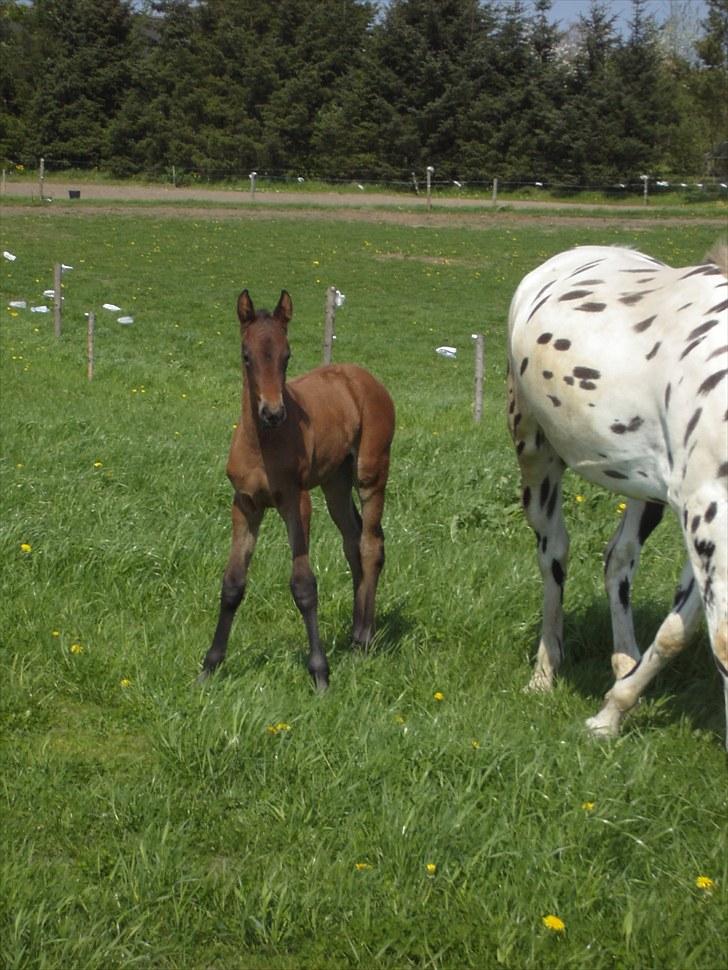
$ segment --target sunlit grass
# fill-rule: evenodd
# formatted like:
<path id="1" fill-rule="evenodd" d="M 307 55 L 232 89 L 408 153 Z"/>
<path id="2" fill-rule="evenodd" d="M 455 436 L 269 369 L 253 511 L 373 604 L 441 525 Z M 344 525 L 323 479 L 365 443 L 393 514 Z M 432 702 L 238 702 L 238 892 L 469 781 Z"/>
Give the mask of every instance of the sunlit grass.
<path id="1" fill-rule="evenodd" d="M 1 959 L 10 968 L 240 967 L 246 970 L 432 967 L 714 967 L 726 963 L 726 797 L 722 699 L 704 637 L 655 686 L 614 745 L 589 742 L 581 729 L 609 684 L 609 623 L 601 576 L 602 549 L 620 516 L 619 498 L 568 477 L 564 497 L 572 539 L 565 673 L 552 697 L 523 695 L 538 629 L 541 597 L 532 538 L 519 509 L 517 472 L 504 424 L 504 330 L 508 301 L 520 277 L 540 260 L 575 243 L 626 242 L 679 265 L 702 256 L 714 239 L 706 228 L 462 230 L 280 220 L 262 223 L 94 215 L 82 218 L 4 211 L 0 247 L 18 258 L 0 263 L 0 393 L 2 397 L 0 620 L 5 674 L 0 699 L 2 752 Z M 337 316 L 336 359 L 361 362 L 386 382 L 398 406 L 397 431 L 385 518 L 387 561 L 380 588 L 378 639 L 367 657 L 349 648 L 350 584 L 337 534 L 316 494 L 311 559 L 319 581 L 320 623 L 332 670 L 329 694 L 315 697 L 304 666 L 304 629 L 288 592 L 289 555 L 281 522 L 266 519 L 224 669 L 202 692 L 192 685 L 214 626 L 220 578 L 227 553 L 229 490 L 223 466 L 241 391 L 234 300 L 245 285 L 258 305 L 274 305 L 283 286 L 294 298 L 291 372 L 300 373 L 320 361 L 325 288 L 332 283 L 348 296 Z M 677 527 L 670 519 L 649 539 L 634 596 L 638 636 L 646 644 L 670 602 L 682 550 Z M 63 339 L 53 338 L 52 316 L 7 308 L 10 300 L 42 301 L 56 261 L 66 262 Z M 472 423 L 472 338 L 486 333 L 485 419 Z M 86 313 L 97 316 L 96 379 L 86 381 Z M 457 360 L 436 356 L 440 343 L 458 347 Z"/>

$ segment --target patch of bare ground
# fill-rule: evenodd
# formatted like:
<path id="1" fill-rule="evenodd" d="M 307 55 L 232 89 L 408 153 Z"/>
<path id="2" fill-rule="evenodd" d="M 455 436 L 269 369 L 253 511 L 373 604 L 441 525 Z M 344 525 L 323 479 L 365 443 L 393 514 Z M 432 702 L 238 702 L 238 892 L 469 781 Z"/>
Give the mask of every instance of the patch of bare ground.
<path id="1" fill-rule="evenodd" d="M 371 192 L 348 194 L 332 192 L 258 192 L 253 200 L 249 191 L 136 185 L 82 185 L 82 199 L 69 200 L 69 191 L 75 187 L 70 183 L 46 183 L 44 194 L 56 200 L 40 202 L 38 182 L 8 183 L 2 202 L 36 200 L 36 206 L 25 208 L 25 212 L 52 216 L 73 214 L 82 217 L 109 215 L 196 220 L 269 220 L 282 218 L 314 222 L 341 221 L 404 225 L 425 228 L 462 228 L 487 229 L 510 225 L 543 227 L 545 216 L 554 228 L 572 225 L 577 221 L 586 228 L 614 224 L 635 232 L 655 226 L 701 225 L 724 229 L 726 218 L 719 216 L 684 217 L 671 208 L 654 209 L 656 216 L 635 215 L 635 209 L 593 204 L 510 201 L 501 207 L 488 201 L 462 198 L 435 199 L 430 209 L 424 196 Z"/>

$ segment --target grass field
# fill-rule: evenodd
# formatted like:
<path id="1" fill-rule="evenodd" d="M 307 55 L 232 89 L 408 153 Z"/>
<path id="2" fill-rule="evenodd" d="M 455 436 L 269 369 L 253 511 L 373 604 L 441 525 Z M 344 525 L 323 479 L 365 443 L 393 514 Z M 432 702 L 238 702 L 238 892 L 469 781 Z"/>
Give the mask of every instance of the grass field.
<path id="1" fill-rule="evenodd" d="M 619 516 L 619 498 L 570 478 L 564 486 L 573 553 L 566 593 L 568 660 L 553 696 L 523 695 L 539 627 L 541 591 L 532 538 L 520 511 L 517 470 L 504 422 L 504 332 L 508 301 L 523 274 L 552 253 L 579 243 L 627 243 L 678 265 L 699 259 L 715 239 L 712 228 L 665 225 L 627 232 L 614 222 L 478 230 L 279 219 L 216 221 L 144 214 L 76 216 L 5 207 L 0 225 L 0 248 L 18 256 L 0 263 L 1 502 L 2 770 L 0 963 L 7 968 L 334 970 L 341 968 L 720 968 L 727 963 L 728 839 L 722 695 L 705 636 L 661 678 L 613 744 L 590 742 L 582 728 L 610 682 L 610 636 L 600 557 Z M 213 630 L 228 542 L 230 489 L 223 468 L 241 391 L 235 297 L 247 285 L 256 304 L 273 306 L 284 286 L 294 299 L 292 375 L 320 361 L 325 287 L 333 283 L 348 297 L 337 317 L 336 359 L 360 362 L 386 381 L 399 413 L 386 511 L 387 562 L 380 586 L 377 645 L 367 657 L 349 649 L 350 582 L 336 532 L 316 493 L 311 560 L 319 581 L 320 623 L 331 666 L 330 692 L 315 697 L 305 667 L 303 625 L 288 592 L 289 555 L 281 522 L 266 519 L 223 671 L 202 691 L 193 682 Z M 683 551 L 672 518 L 648 542 L 634 596 L 638 635 L 645 646 L 670 602 Z M 51 316 L 8 308 L 13 299 L 42 304 L 57 260 L 74 267 L 64 275 L 64 333 L 56 342 Z M 486 334 L 487 373 L 484 421 L 472 422 L 473 332 Z M 86 381 L 84 311 L 97 317 L 96 376 Z M 434 354 L 441 343 L 458 347 L 456 361 Z"/>

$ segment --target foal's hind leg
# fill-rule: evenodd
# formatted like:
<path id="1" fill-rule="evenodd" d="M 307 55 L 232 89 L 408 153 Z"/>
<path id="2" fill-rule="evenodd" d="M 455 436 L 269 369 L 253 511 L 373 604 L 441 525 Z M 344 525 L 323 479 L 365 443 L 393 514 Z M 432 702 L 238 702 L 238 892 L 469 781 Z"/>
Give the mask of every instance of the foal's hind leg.
<path id="1" fill-rule="evenodd" d="M 309 543 L 311 508 L 311 500 L 308 492 L 303 490 L 298 493 L 287 496 L 279 510 L 286 523 L 292 556 L 292 569 L 290 587 L 295 603 L 303 618 L 309 643 L 308 669 L 318 690 L 327 689 L 329 678 L 329 669 L 327 659 L 320 642 L 317 612 L 318 601 L 316 580 L 310 566 L 309 557 Z"/>
<path id="2" fill-rule="evenodd" d="M 658 503 L 648 503 L 630 499 L 620 523 L 605 552 L 605 584 L 611 611 L 613 639 L 612 668 L 616 678 L 625 677 L 640 659 L 641 655 L 635 639 L 631 604 L 631 594 L 633 578 L 638 566 L 642 547 L 649 535 L 659 523 L 665 507 Z"/>
<path id="3" fill-rule="evenodd" d="M 362 581 L 363 574 L 360 550 L 362 531 L 362 519 L 354 503 L 352 494 L 353 480 L 353 464 L 350 457 L 333 477 L 326 482 L 322 487 L 329 512 L 342 537 L 344 553 L 351 571 L 353 587 L 354 604 Z M 354 620 L 354 628 L 357 624 L 356 614 Z"/>
<path id="4" fill-rule="evenodd" d="M 565 465 L 551 446 L 538 424 L 523 412 L 511 414 L 510 424 L 520 468 L 522 483 L 522 501 L 527 519 L 536 536 L 538 561 L 544 587 L 542 629 L 534 670 L 528 686 L 530 690 L 549 690 L 562 659 L 563 651 L 563 592 L 568 560 L 569 540 L 562 513 L 561 482 Z"/>
<path id="5" fill-rule="evenodd" d="M 244 597 L 248 567 L 254 551 L 263 511 L 254 506 L 251 501 L 235 494 L 232 507 L 232 542 L 228 562 L 223 577 L 218 620 L 212 643 L 204 659 L 198 681 L 203 682 L 224 659 L 232 623 L 236 612 Z"/>
<path id="6" fill-rule="evenodd" d="M 362 576 L 355 593 L 353 637 L 354 642 L 367 647 L 374 635 L 376 591 L 380 574 L 384 564 L 384 534 L 381 523 L 383 514 L 385 490 L 388 475 L 389 455 L 380 453 L 368 454 L 362 442 L 356 464 L 356 484 L 361 503 L 361 533 L 359 548 Z"/>

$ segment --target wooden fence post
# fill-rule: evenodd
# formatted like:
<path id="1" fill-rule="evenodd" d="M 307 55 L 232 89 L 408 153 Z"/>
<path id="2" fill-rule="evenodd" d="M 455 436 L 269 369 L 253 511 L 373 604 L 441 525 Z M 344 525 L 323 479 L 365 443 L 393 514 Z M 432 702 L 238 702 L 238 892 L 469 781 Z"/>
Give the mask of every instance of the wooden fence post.
<path id="1" fill-rule="evenodd" d="M 324 331 L 323 352 L 323 363 L 327 364 L 331 363 L 335 324 L 336 298 L 336 288 L 333 286 L 328 286 L 326 294 Z"/>
<path id="2" fill-rule="evenodd" d="M 87 376 L 89 381 L 93 380 L 94 372 L 94 342 L 95 320 L 95 314 L 91 311 L 88 315 L 87 342 Z"/>
<path id="3" fill-rule="evenodd" d="M 41 156 L 40 163 L 39 182 L 40 200 L 43 201 L 44 197 L 44 187 L 45 169 L 45 165 L 44 158 Z"/>
<path id="4" fill-rule="evenodd" d="M 56 338 L 60 338 L 62 330 L 62 291 L 61 280 L 62 270 L 60 262 L 54 265 L 54 331 Z"/>
<path id="5" fill-rule="evenodd" d="M 495 205 L 497 204 L 498 186 L 498 179 L 496 176 L 493 181 L 492 203 Z"/>
<path id="6" fill-rule="evenodd" d="M 251 200 L 254 200 L 255 196 L 256 188 L 256 182 L 257 172 L 252 170 L 249 175 L 250 182 L 251 196 Z"/>
<path id="7" fill-rule="evenodd" d="M 474 421 L 480 422 L 483 410 L 483 389 L 484 367 L 484 335 L 480 333 L 475 336 L 475 386 L 474 409 Z"/>

